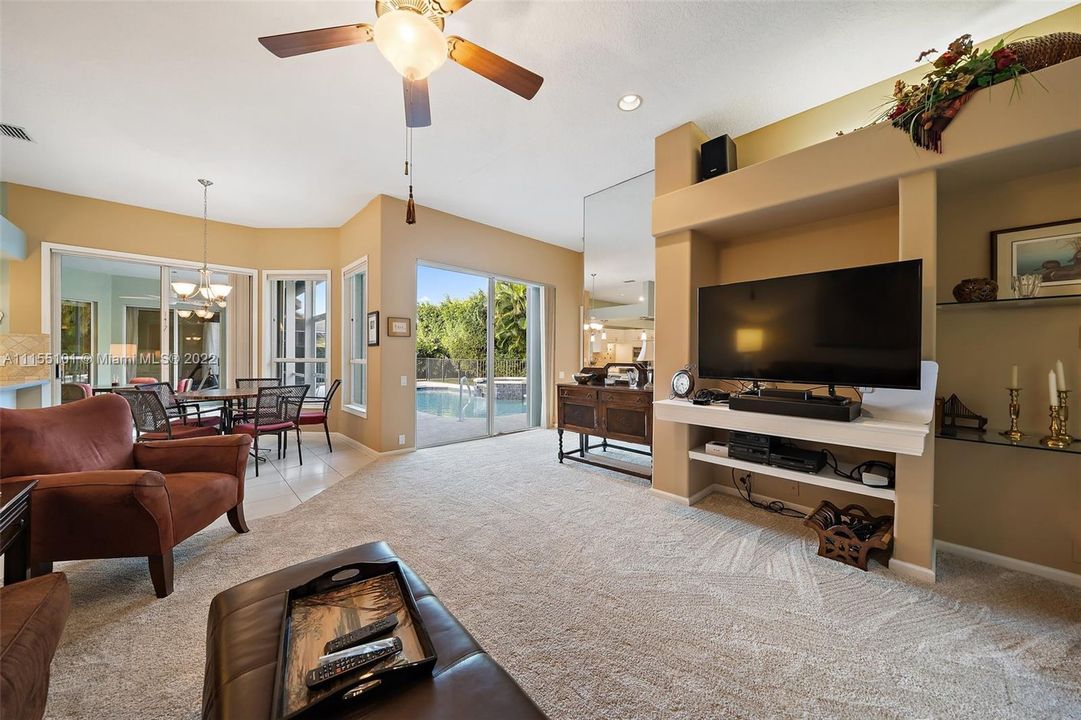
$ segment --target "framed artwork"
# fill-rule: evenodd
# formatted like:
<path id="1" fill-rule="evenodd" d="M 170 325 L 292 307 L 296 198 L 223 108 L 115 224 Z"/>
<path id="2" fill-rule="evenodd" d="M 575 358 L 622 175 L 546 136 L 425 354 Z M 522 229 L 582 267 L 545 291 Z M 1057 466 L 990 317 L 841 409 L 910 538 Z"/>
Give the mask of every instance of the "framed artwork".
<path id="1" fill-rule="evenodd" d="M 399 317 L 388 317 L 387 332 L 388 337 L 411 337 L 411 319 Z"/>
<path id="2" fill-rule="evenodd" d="M 367 346 L 379 346 L 379 311 L 372 311 L 367 314 Z"/>
<path id="3" fill-rule="evenodd" d="M 1020 275 L 1039 274 L 1041 281 L 1036 296 L 1081 294 L 1081 218 L 1002 230 L 991 232 L 991 277 L 998 282 L 998 299 L 1008 299 L 1014 297 L 1011 287 L 1011 277 Z"/>

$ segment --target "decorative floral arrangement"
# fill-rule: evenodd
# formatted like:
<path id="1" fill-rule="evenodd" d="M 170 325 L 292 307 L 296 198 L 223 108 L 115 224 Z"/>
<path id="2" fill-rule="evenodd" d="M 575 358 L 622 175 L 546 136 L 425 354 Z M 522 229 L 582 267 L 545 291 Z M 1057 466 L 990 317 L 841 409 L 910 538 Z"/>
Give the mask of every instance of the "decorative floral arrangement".
<path id="1" fill-rule="evenodd" d="M 924 78 L 921 84 L 910 85 L 899 79 L 895 85 L 892 101 L 876 122 L 888 120 L 896 127 L 908 133 L 916 145 L 941 153 L 941 133 L 957 113 L 973 91 L 1009 80 L 1015 81 L 1015 94 L 1020 90 L 1018 79 L 1026 70 L 1015 50 L 1000 41 L 990 50 L 975 50 L 969 33 L 953 41 L 933 63 L 934 67 Z M 919 54 L 916 63 L 939 51 L 932 49 Z"/>

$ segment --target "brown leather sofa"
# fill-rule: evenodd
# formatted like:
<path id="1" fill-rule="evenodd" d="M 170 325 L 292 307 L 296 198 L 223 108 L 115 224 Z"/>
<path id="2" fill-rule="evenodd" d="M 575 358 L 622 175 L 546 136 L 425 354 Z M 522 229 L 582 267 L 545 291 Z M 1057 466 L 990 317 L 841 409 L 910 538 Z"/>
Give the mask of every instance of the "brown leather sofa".
<path id="1" fill-rule="evenodd" d="M 70 608 L 70 595 L 67 581 L 63 573 L 53 573 L 0 587 L 0 716 L 6 720 L 38 720 L 43 717 L 47 700 L 51 663 L 63 631 Z"/>
<path id="2" fill-rule="evenodd" d="M 277 663 L 280 626 L 288 590 L 332 569 L 351 563 L 400 561 L 385 542 L 370 543 L 305 562 L 246 582 L 220 593 L 212 601 L 209 613 L 203 699 L 203 720 L 267 720 L 272 717 L 272 700 Z M 438 659 L 431 678 L 358 701 L 341 714 L 320 716 L 346 719 L 383 720 L 395 719 L 424 720 L 538 720 L 546 717 L 509 674 L 490 657 L 408 566 L 400 563 L 434 645 Z"/>
<path id="3" fill-rule="evenodd" d="M 37 478 L 31 504 L 30 560 L 35 574 L 49 571 L 54 561 L 100 558 L 147 556 L 156 596 L 167 597 L 173 590 L 173 547 L 226 513 L 236 532 L 247 532 L 243 514 L 244 478 L 251 438 L 238 435 L 132 443 L 132 415 L 127 401 L 111 393 L 51 408 L 27 410 L 0 410 L 0 482 Z"/>

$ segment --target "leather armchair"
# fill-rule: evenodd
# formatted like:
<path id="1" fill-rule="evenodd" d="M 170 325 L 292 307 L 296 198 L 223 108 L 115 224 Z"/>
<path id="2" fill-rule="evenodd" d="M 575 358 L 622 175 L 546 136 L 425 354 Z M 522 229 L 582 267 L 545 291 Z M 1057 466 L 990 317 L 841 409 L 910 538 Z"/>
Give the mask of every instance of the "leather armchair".
<path id="1" fill-rule="evenodd" d="M 212 436 L 177 440 L 133 443 L 131 413 L 127 402 L 117 395 L 104 394 L 84 400 L 49 408 L 31 410 L 0 410 L 0 483 L 36 478 L 31 504 L 30 558 L 35 574 L 49 571 L 54 561 L 101 558 L 146 556 L 157 597 L 166 597 L 173 589 L 173 547 L 226 513 L 236 532 L 248 532 L 243 513 L 244 479 L 251 439 L 243 435 Z"/>

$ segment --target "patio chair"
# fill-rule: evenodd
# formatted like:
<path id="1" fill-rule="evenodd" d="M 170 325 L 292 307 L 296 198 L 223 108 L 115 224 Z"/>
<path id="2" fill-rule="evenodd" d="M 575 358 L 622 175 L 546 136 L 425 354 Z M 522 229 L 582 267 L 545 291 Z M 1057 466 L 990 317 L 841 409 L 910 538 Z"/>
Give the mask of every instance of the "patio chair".
<path id="1" fill-rule="evenodd" d="M 233 433 L 252 435 L 253 441 L 253 452 L 256 458 L 256 477 L 259 475 L 258 453 L 260 436 L 270 434 L 276 435 L 278 442 L 278 458 L 282 457 L 283 449 L 287 449 L 289 430 L 296 430 L 300 464 L 303 466 L 301 432 L 299 422 L 299 418 L 304 398 L 310 386 L 306 385 L 263 387 L 259 389 L 255 405 L 250 411 L 249 421 L 233 424 Z"/>
<path id="2" fill-rule="evenodd" d="M 130 406 L 137 433 L 137 441 L 166 440 L 209 436 L 219 434 L 215 426 L 185 425 L 181 419 L 170 417 L 157 393 L 151 390 L 118 388 L 114 392 L 124 398 Z"/>
<path id="3" fill-rule="evenodd" d="M 178 400 L 170 382 L 156 382 L 138 385 L 137 389 L 152 392 L 156 394 L 170 417 L 181 419 L 184 425 L 192 425 L 216 427 L 220 426 L 222 419 L 220 414 L 209 415 L 204 419 L 203 414 L 203 409 L 198 402 L 186 402 Z M 217 406 L 211 409 L 220 410 L 221 406 Z M 193 420 L 190 416 L 193 412 L 195 416 Z"/>
<path id="4" fill-rule="evenodd" d="M 329 451 L 333 452 L 329 431 L 328 419 L 332 400 L 341 385 L 341 379 L 336 379 L 331 385 L 326 394 L 320 410 L 311 409 L 309 410 L 302 410 L 300 414 L 298 424 L 302 426 L 307 425 L 322 425 L 325 433 Z"/>

